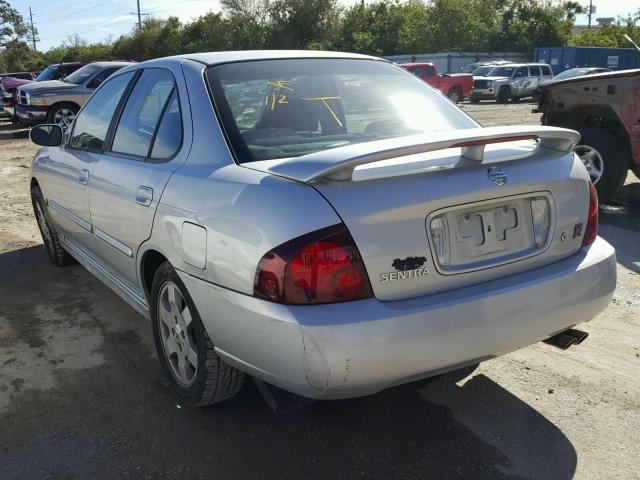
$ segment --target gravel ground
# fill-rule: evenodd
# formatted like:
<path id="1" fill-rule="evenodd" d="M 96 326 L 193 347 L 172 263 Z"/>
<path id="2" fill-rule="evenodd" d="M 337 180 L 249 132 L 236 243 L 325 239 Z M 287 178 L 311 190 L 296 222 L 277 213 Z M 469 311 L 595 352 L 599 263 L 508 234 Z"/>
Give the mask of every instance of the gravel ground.
<path id="1" fill-rule="evenodd" d="M 640 182 L 631 174 L 618 199 L 601 209 L 601 235 L 617 248 L 619 285 L 612 305 L 596 319 L 580 328 L 591 333 L 587 342 L 563 352 L 541 343 L 483 364 L 469 377 L 455 384 L 448 378 L 396 388 L 368 398 L 318 403 L 277 416 L 264 403 L 250 381 L 236 399 L 213 408 L 194 410 L 182 406 L 172 398 L 155 359 L 149 324 L 81 267 L 55 268 L 47 260 L 31 210 L 28 188 L 28 167 L 36 148 L 28 141 L 26 130 L 0 123 L 0 479 L 173 478 L 451 478 L 640 479 L 640 241 Z M 462 105 L 466 111 L 485 125 L 538 123 L 538 116 L 530 114 L 532 104 L 500 105 Z"/>

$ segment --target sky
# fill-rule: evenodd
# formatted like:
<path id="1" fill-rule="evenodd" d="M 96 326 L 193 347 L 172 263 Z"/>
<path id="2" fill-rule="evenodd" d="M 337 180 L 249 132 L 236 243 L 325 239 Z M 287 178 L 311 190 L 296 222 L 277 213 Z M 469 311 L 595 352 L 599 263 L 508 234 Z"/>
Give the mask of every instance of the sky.
<path id="1" fill-rule="evenodd" d="M 110 38 L 115 39 L 119 36 L 130 31 L 137 21 L 137 12 L 136 0 L 9 0 L 10 4 L 20 12 L 28 22 L 30 6 L 33 13 L 33 22 L 39 33 L 38 49 L 44 51 L 59 44 L 70 36 L 77 34 L 86 41 L 103 41 Z M 140 0 L 141 12 L 159 18 L 171 15 L 177 16 L 183 21 L 188 21 L 211 10 L 219 12 L 220 6 L 218 0 Z M 640 5 L 639 0 L 592 0 L 597 9 L 594 17 L 611 17 L 624 16 L 637 10 Z M 587 24 L 587 16 L 580 15 L 576 24 Z M 350 4 L 357 0 L 342 0 L 342 4 Z M 580 0 L 583 4 L 588 4 L 588 0 Z"/>

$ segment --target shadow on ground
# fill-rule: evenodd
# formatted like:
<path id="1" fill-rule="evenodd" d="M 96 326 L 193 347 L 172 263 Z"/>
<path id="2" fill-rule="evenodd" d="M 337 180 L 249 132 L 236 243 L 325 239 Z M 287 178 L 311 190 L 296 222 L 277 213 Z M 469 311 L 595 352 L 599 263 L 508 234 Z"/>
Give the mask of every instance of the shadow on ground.
<path id="1" fill-rule="evenodd" d="M 3 303 L 0 318 L 8 324 L 0 333 L 0 395 L 3 383 L 16 386 L 16 374 L 21 376 L 4 411 L 0 410 L 0 477 L 4 479 L 69 478 L 323 478 L 460 478 L 489 479 L 533 477 L 571 479 L 576 467 L 576 452 L 564 434 L 534 409 L 485 376 L 476 375 L 460 386 L 445 377 L 425 384 L 411 384 L 359 399 L 317 403 L 277 416 L 264 403 L 252 382 L 247 382 L 238 397 L 217 406 L 198 410 L 182 406 L 170 395 L 152 350 L 148 323 L 78 265 L 62 269 L 49 265 L 43 247 L 33 247 L 0 255 L 0 297 Z M 100 340 L 93 351 L 73 350 L 96 336 Z M 20 370 L 13 367 L 25 358 L 38 359 Z M 76 356 L 86 356 L 86 367 L 71 364 Z M 52 380 L 47 385 L 38 379 L 49 370 Z"/>
<path id="2" fill-rule="evenodd" d="M 29 129 L 27 126 L 20 124 L 13 124 L 10 120 L 6 119 L 0 119 L 0 140 L 9 140 L 14 139 L 29 138 Z"/>

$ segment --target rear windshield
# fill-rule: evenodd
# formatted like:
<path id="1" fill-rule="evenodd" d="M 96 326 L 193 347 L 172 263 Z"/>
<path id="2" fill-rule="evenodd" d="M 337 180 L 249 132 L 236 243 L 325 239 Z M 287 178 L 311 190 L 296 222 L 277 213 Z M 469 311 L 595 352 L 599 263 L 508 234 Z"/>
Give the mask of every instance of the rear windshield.
<path id="1" fill-rule="evenodd" d="M 209 68 L 209 81 L 218 113 L 237 159 L 241 163 L 260 160 L 294 157 L 351 144 L 440 130 L 478 127 L 476 123 L 441 94 L 403 69 L 385 62 L 369 60 L 321 59 L 287 59 L 231 63 Z"/>

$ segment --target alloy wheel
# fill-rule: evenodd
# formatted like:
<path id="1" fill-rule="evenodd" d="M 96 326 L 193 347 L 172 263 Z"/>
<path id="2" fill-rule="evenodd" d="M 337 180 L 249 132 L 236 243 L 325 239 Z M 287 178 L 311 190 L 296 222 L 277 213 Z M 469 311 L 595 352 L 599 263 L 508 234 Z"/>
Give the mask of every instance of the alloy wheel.
<path id="1" fill-rule="evenodd" d="M 594 148 L 588 145 L 577 145 L 574 150 L 581 160 L 586 168 L 591 180 L 594 185 L 598 183 L 602 177 L 604 170 L 604 162 L 601 154 Z"/>
<path id="2" fill-rule="evenodd" d="M 169 280 L 162 285 L 158 298 L 158 314 L 159 330 L 164 354 L 175 380 L 183 387 L 188 387 L 193 384 L 196 378 L 198 363 L 197 347 L 192 322 L 192 317 L 186 302 L 177 285 Z"/>
<path id="3" fill-rule="evenodd" d="M 75 112 L 70 109 L 66 108 L 61 108 L 55 112 L 54 117 L 54 122 L 58 125 L 64 130 L 66 130 L 70 127 L 74 120 L 76 116 Z"/>

